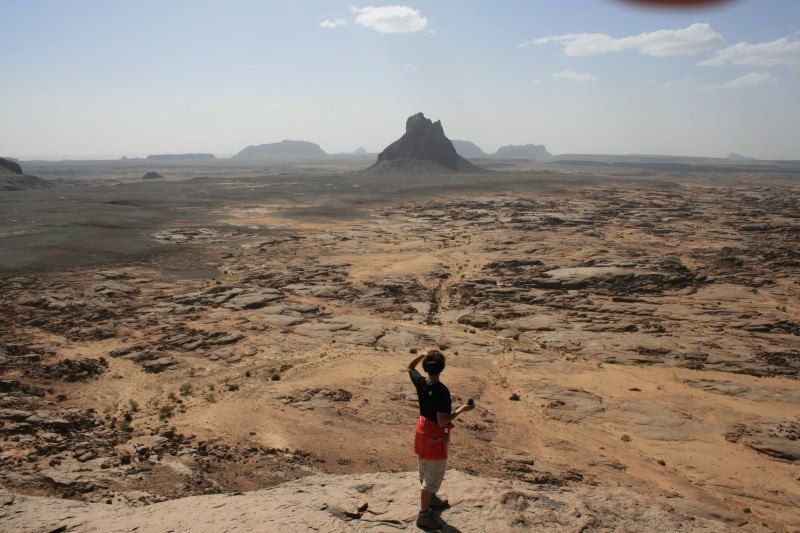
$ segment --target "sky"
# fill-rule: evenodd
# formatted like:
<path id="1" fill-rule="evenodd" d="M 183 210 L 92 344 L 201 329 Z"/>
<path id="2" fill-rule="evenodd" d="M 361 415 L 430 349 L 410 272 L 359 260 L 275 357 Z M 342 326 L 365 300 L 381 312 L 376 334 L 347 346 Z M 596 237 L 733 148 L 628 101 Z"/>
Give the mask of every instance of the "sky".
<path id="1" fill-rule="evenodd" d="M 490 153 L 505 144 L 544 144 L 551 153 L 665 154 L 724 157 L 732 152 L 763 158 L 800 159 L 800 3 L 796 0 L 732 0 L 701 9 L 644 9 L 622 0 L 456 0 L 372 2 L 295 0 L 290 1 L 0 0 L 3 21 L 0 30 L 0 155 L 23 158 L 132 157 L 155 153 L 208 152 L 227 157 L 248 145 L 291 139 L 312 140 L 331 153 L 351 151 L 360 146 L 376 153 L 403 133 L 405 118 L 419 111 L 442 123 L 449 138 L 471 140 Z"/>

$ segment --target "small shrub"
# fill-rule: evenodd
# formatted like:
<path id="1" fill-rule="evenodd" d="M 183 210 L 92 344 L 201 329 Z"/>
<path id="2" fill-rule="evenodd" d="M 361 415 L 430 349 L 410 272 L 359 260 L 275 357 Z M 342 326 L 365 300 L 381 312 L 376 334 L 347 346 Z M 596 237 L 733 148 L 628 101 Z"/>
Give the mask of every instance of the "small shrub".
<path id="1" fill-rule="evenodd" d="M 173 416 L 174 412 L 173 407 L 169 406 L 161 406 L 159 410 L 159 418 L 162 422 L 167 420 Z"/>

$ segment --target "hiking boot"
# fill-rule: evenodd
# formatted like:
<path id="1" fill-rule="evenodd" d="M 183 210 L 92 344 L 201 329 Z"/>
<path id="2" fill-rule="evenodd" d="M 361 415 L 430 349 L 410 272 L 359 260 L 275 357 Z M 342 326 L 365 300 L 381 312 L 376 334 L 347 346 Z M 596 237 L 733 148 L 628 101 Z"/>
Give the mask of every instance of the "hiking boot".
<path id="1" fill-rule="evenodd" d="M 429 511 L 424 513 L 422 512 L 419 513 L 416 522 L 417 527 L 426 530 L 436 530 L 442 528 L 444 525 L 444 523 Z"/>
<path id="2" fill-rule="evenodd" d="M 433 494 L 430 501 L 430 508 L 433 510 L 441 510 L 450 508 L 449 500 L 439 498 L 439 495 Z"/>

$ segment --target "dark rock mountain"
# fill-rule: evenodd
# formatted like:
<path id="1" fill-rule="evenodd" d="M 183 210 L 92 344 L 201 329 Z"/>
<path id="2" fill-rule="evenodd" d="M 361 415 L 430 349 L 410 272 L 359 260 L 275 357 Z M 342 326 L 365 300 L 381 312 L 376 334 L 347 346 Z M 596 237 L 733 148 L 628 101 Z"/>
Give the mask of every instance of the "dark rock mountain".
<path id="1" fill-rule="evenodd" d="M 459 140 L 451 140 L 458 154 L 466 158 L 485 158 L 490 157 L 482 149 L 471 141 Z"/>
<path id="2" fill-rule="evenodd" d="M 284 140 L 279 142 L 257 145 L 252 145 L 245 148 L 237 154 L 232 157 L 237 158 L 252 158 L 282 156 L 323 156 L 328 154 L 317 144 L 306 141 L 290 140 Z"/>
<path id="3" fill-rule="evenodd" d="M 13 191 L 18 190 L 37 189 L 48 188 L 54 186 L 50 182 L 36 176 L 28 175 L 23 174 L 21 166 L 15 161 L 4 158 L 0 158 L 0 190 Z"/>
<path id="4" fill-rule="evenodd" d="M 165 178 L 160 173 L 153 171 L 149 171 L 141 178 L 144 180 L 161 179 Z"/>
<path id="5" fill-rule="evenodd" d="M 548 162 L 554 160 L 553 156 L 547 151 L 544 145 L 525 144 L 527 145 L 509 145 L 501 147 L 491 156 L 495 158 L 510 159 L 524 159 L 539 162 Z"/>
<path id="6" fill-rule="evenodd" d="M 445 135 L 440 121 L 433 122 L 420 113 L 408 118 L 406 124 L 406 132 L 400 139 L 391 144 L 379 154 L 377 162 L 366 170 L 370 172 L 383 173 L 398 173 L 427 174 L 461 172 L 478 172 L 484 170 L 471 163 L 457 153 L 452 143 Z"/>
<path id="7" fill-rule="evenodd" d="M 0 158 L 0 167 L 4 168 L 16 174 L 22 174 L 22 170 L 20 164 L 13 160 L 5 158 Z"/>

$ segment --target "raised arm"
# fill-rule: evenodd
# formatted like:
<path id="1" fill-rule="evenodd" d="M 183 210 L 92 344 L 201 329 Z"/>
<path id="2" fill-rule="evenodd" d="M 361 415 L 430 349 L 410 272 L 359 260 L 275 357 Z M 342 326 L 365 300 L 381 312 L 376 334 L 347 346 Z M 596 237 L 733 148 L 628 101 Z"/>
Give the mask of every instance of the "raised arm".
<path id="1" fill-rule="evenodd" d="M 421 354 L 413 359 L 408 365 L 408 370 L 412 370 L 415 369 L 418 364 L 425 358 L 425 354 Z"/>

